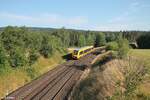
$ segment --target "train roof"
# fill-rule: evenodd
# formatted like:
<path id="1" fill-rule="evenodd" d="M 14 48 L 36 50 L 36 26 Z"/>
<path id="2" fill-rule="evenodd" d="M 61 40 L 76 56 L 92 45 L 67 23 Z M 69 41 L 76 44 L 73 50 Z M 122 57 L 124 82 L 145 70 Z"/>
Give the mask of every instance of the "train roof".
<path id="1" fill-rule="evenodd" d="M 74 50 L 78 50 L 76 51 L 83 49 L 92 48 L 94 46 L 86 46 L 84 47 L 78 48 L 74 48 Z"/>

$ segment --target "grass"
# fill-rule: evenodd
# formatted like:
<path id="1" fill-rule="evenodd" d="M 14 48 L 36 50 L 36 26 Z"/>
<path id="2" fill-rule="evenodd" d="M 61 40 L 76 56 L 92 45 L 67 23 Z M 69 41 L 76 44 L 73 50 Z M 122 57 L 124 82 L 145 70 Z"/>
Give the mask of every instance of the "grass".
<path id="1" fill-rule="evenodd" d="M 133 56 L 142 58 L 143 60 L 143 58 L 146 59 L 150 59 L 150 49 L 131 49 L 129 53 L 129 54 Z"/>
<path id="2" fill-rule="evenodd" d="M 49 70 L 53 69 L 56 65 L 62 63 L 64 61 L 62 57 L 60 56 L 64 55 L 58 52 L 57 52 L 53 55 L 54 56 L 49 59 L 45 59 L 44 57 L 40 57 L 38 60 L 32 67 L 36 69 L 36 71 L 40 74 L 42 74 L 48 71 Z"/>
<path id="3" fill-rule="evenodd" d="M 139 96 L 146 97 L 150 98 L 150 49 L 132 49 L 129 54 L 130 55 L 136 57 L 141 60 L 141 62 L 145 63 L 145 65 L 147 68 L 147 72 L 148 72 L 144 79 L 144 82 L 143 82 L 138 86 L 136 91 Z"/>
<path id="4" fill-rule="evenodd" d="M 18 70 L 10 70 L 12 71 L 8 74 L 5 74 L 0 76 L 0 97 L 2 97 L 8 93 L 10 91 L 14 90 L 18 87 L 29 81 L 30 79 L 27 75 L 25 71 L 20 71 L 20 69 L 16 69 Z"/>
<path id="5" fill-rule="evenodd" d="M 64 53 L 61 53 L 57 52 L 49 59 L 45 59 L 44 57 L 40 57 L 36 63 L 29 67 L 22 67 L 15 69 L 11 69 L 10 68 L 9 73 L 1 75 L 0 76 L 0 99 L 12 91 L 25 84 L 31 81 L 35 78 L 36 78 L 42 74 L 54 68 L 56 65 L 61 63 L 64 62 L 63 58 L 60 56 L 63 56 Z"/>

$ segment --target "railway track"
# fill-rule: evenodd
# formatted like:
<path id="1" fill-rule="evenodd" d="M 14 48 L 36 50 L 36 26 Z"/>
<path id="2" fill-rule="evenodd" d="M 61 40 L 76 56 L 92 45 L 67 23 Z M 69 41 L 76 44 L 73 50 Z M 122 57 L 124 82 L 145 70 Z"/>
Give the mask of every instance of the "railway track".
<path id="1" fill-rule="evenodd" d="M 72 88 L 78 79 L 79 79 L 83 72 L 83 69 L 81 68 L 85 68 L 82 66 L 90 66 L 92 60 L 97 56 L 93 54 L 90 54 L 78 60 L 71 60 L 58 66 L 52 70 L 50 71 L 49 71 L 43 75 L 22 87 L 14 91 L 7 96 L 4 100 L 61 100 L 66 98 L 69 92 Z"/>

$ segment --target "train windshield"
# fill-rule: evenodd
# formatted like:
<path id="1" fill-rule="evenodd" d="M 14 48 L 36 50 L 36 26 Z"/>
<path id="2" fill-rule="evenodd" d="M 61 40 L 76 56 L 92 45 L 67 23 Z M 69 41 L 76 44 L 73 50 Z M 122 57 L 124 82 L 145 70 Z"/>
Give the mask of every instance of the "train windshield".
<path id="1" fill-rule="evenodd" d="M 78 50 L 74 50 L 74 55 L 77 55 L 78 54 Z"/>

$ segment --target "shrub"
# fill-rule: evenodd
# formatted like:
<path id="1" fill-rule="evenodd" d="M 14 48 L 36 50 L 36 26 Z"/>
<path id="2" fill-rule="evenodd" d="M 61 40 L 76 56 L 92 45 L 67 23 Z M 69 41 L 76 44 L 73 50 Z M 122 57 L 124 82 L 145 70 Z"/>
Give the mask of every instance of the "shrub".
<path id="1" fill-rule="evenodd" d="M 118 57 L 120 58 L 122 58 L 126 57 L 129 50 L 129 43 L 127 39 L 119 39 L 118 42 Z"/>
<path id="2" fill-rule="evenodd" d="M 32 79 L 36 78 L 38 75 L 38 73 L 34 68 L 30 67 L 26 69 L 27 75 Z"/>
<path id="3" fill-rule="evenodd" d="M 95 44 L 94 43 L 95 47 L 97 47 L 102 46 L 106 44 L 106 40 L 105 35 L 104 33 L 101 33 L 96 35 Z"/>
<path id="4" fill-rule="evenodd" d="M 43 38 L 42 45 L 40 50 L 41 56 L 42 54 L 45 58 L 49 58 L 52 54 L 52 49 L 53 51 L 52 46 L 52 44 L 48 41 L 50 41 L 49 37 L 45 36 Z"/>
<path id="5" fill-rule="evenodd" d="M 4 49 L 4 48 L 0 42 L 0 66 L 5 66 L 7 61 L 6 53 Z"/>
<path id="6" fill-rule="evenodd" d="M 11 66 L 14 67 L 20 67 L 25 65 L 27 61 L 27 60 L 24 53 L 21 49 L 22 48 L 17 48 L 17 47 L 13 49 L 10 54 L 9 61 Z"/>
<path id="7" fill-rule="evenodd" d="M 118 43 L 116 42 L 109 42 L 107 45 L 107 50 L 112 50 L 117 51 L 118 49 Z"/>
<path id="8" fill-rule="evenodd" d="M 124 38 L 119 37 L 117 41 L 111 42 L 110 41 L 107 45 L 107 48 L 105 49 L 109 50 L 113 50 L 113 54 L 112 52 L 113 56 L 114 57 L 122 58 L 126 57 L 129 50 L 129 44 L 127 39 L 122 39 Z"/>
<path id="9" fill-rule="evenodd" d="M 8 62 L 8 58 L 7 58 L 5 50 L 1 42 L 0 43 L 0 75 L 8 73 L 10 70 L 10 68 Z"/>
<path id="10" fill-rule="evenodd" d="M 39 56 L 38 53 L 33 50 L 33 51 L 30 52 L 29 59 L 29 63 L 30 65 L 35 63 L 37 60 Z"/>

